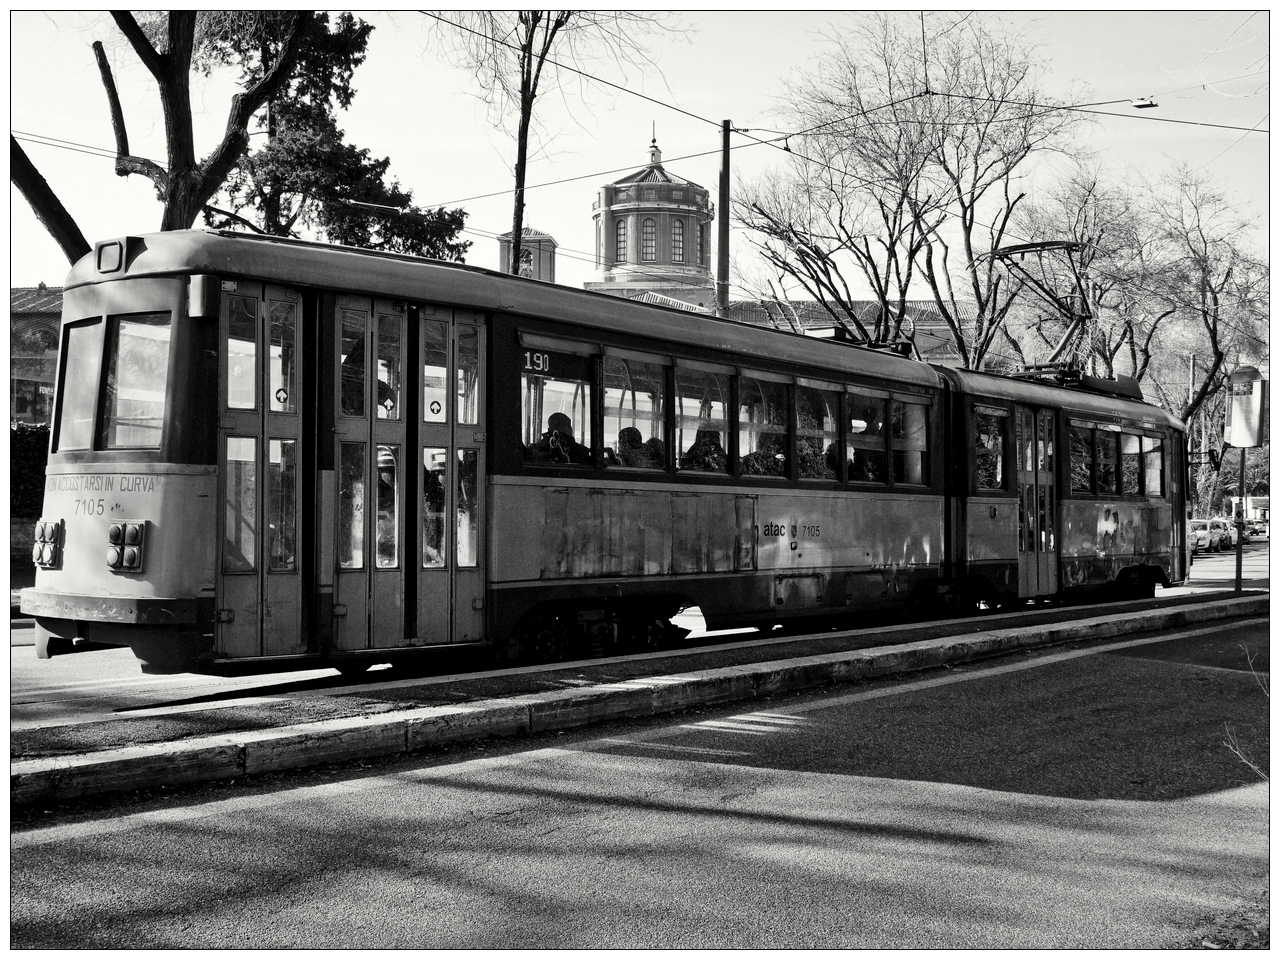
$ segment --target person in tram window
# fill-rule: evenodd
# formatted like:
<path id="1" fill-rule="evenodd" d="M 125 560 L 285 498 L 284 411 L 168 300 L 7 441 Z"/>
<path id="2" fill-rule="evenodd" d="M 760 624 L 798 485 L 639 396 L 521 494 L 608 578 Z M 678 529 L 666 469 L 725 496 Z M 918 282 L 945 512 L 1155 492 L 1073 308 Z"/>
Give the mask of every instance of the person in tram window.
<path id="1" fill-rule="evenodd" d="M 692 446 L 685 452 L 682 462 L 684 469 L 713 472 L 725 472 L 729 458 L 721 445 L 718 431 L 711 429 L 698 429 Z"/>
<path id="2" fill-rule="evenodd" d="M 619 432 L 617 458 L 623 466 L 650 468 L 665 468 L 665 448 L 661 441 L 654 438 L 644 442 L 641 432 L 635 427 L 625 427 Z"/>
<path id="3" fill-rule="evenodd" d="M 589 448 L 577 442 L 574 437 L 572 420 L 564 413 L 554 413 L 548 418 L 547 429 L 539 441 L 529 449 L 530 459 L 536 462 L 565 463 L 590 465 L 592 460 Z"/>

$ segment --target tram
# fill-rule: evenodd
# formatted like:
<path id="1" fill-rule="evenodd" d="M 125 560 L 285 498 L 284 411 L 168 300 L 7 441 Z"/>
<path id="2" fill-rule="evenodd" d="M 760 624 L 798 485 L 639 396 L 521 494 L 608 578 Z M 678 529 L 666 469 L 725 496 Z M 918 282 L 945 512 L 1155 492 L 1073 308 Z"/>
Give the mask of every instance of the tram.
<path id="1" fill-rule="evenodd" d="M 487 646 L 501 662 L 539 661 L 680 644 L 671 616 L 696 604 L 710 629 L 963 611 L 1092 593 L 1141 597 L 1185 579 L 1185 428 L 1122 382 L 1085 379 L 1071 386 L 934 367 L 887 352 L 765 329 L 452 264 L 290 240 L 199 230 L 108 239 L 73 267 L 67 281 L 43 514 L 34 531 L 35 586 L 22 592 L 21 609 L 36 620 L 37 656 L 48 657 L 87 642 L 130 646 L 147 672 L 254 672 L 332 665 L 346 672 L 465 646 Z"/>

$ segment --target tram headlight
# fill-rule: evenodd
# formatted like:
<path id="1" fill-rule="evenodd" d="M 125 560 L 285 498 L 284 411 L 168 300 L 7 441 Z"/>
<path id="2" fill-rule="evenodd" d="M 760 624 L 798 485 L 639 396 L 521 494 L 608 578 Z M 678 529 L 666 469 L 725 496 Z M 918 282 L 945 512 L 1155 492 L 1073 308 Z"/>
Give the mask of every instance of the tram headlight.
<path id="1" fill-rule="evenodd" d="M 35 525 L 32 557 L 34 565 L 47 569 L 55 568 L 60 565 L 63 527 L 63 520 L 42 520 Z"/>
<path id="2" fill-rule="evenodd" d="M 108 529 L 107 565 L 113 572 L 136 573 L 143 571 L 147 520 L 122 520 L 112 522 Z"/>

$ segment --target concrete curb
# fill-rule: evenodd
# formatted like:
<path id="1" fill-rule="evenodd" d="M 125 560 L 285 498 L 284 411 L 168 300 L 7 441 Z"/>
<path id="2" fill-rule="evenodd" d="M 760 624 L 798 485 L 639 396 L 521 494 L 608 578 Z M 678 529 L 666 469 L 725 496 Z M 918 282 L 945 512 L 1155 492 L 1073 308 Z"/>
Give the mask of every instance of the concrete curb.
<path id="1" fill-rule="evenodd" d="M 1100 639 L 1269 612 L 1269 595 L 1209 602 L 1203 605 L 1093 618 L 1039 627 L 989 631 L 878 648 L 712 669 L 448 706 L 420 708 L 255 731 L 11 763 L 11 803 L 16 806 L 58 801 L 102 793 L 231 778 L 367 757 L 415 753 L 448 743 L 568 729 L 602 721 L 658 715 L 697 705 L 722 704 L 764 695 L 978 660 L 1006 653 L 1088 639 Z"/>

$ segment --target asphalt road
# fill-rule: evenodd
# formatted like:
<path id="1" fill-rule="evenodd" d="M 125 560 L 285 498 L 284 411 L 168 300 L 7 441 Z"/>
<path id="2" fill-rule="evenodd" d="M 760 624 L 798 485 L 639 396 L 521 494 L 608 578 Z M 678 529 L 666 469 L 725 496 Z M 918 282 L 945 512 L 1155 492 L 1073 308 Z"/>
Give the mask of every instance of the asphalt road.
<path id="1" fill-rule="evenodd" d="M 604 948 L 608 947 L 1139 948 L 1179 943 L 1196 919 L 1258 894 L 1268 872 L 1268 790 L 1239 755 L 1263 764 L 1268 753 L 1269 633 L 1265 620 L 1068 651 L 1053 650 L 902 681 L 881 681 L 755 702 L 751 710 L 705 710 L 662 722 L 634 722 L 387 763 L 367 770 L 351 765 L 243 786 L 209 786 L 124 807 L 86 806 L 15 821 L 11 837 L 11 946 L 19 948 Z"/>

